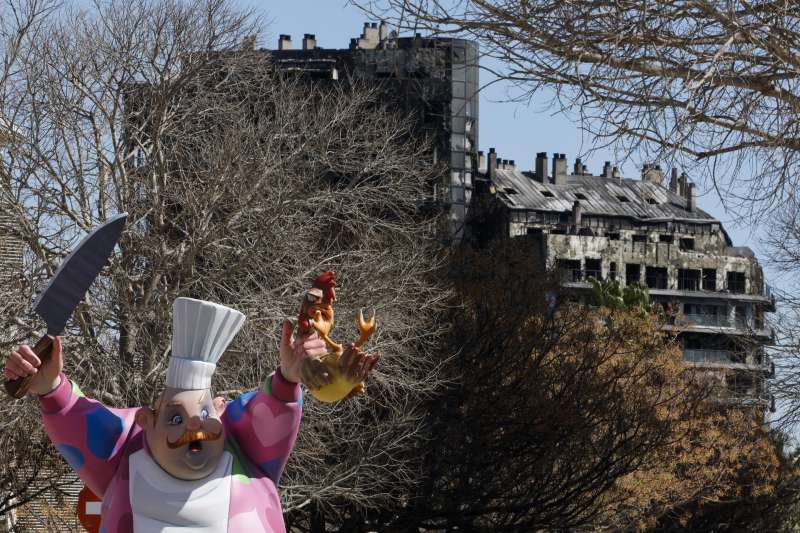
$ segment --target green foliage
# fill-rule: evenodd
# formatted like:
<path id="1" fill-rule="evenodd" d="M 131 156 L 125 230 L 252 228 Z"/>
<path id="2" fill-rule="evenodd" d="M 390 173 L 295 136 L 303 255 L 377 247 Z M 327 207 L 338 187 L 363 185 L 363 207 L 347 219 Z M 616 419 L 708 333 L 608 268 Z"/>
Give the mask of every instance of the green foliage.
<path id="1" fill-rule="evenodd" d="M 622 288 L 617 280 L 613 279 L 599 280 L 590 277 L 590 282 L 592 286 L 591 303 L 598 307 L 605 307 L 610 309 L 619 310 L 639 311 L 643 314 L 652 311 L 650 303 L 649 294 L 647 288 L 637 284 L 632 285 Z"/>

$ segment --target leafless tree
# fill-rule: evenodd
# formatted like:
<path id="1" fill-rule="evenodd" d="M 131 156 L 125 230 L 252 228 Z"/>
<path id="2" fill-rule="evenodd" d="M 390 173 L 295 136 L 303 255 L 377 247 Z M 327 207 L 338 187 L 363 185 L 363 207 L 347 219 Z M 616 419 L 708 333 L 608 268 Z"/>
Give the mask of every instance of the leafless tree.
<path id="1" fill-rule="evenodd" d="M 426 356 L 445 326 L 435 319 L 447 293 L 435 279 L 441 256 L 436 236 L 438 218 L 418 216 L 426 183 L 437 174 L 424 139 L 414 138 L 408 118 L 388 110 L 376 88 L 332 84 L 311 89 L 305 79 L 273 71 L 268 53 L 243 44 L 258 35 L 259 21 L 252 13 L 237 10 L 226 0 L 99 2 L 89 11 L 66 6 L 46 23 L 47 39 L 25 39 L 5 87 L 4 112 L 28 138 L 10 152 L 10 186 L 5 199 L 15 206 L 16 231 L 27 247 L 19 288 L 5 298 L 4 327 L 19 326 L 19 336 L 0 347 L 4 351 L 40 327 L 27 305 L 80 235 L 110 215 L 127 210 L 130 221 L 114 257 L 76 313 L 65 334 L 67 372 L 88 395 L 117 407 L 147 404 L 163 381 L 170 341 L 172 300 L 184 294 L 236 306 L 248 316 L 248 324 L 221 362 L 213 386 L 228 397 L 256 387 L 275 366 L 280 322 L 297 313 L 301 294 L 319 270 L 336 270 L 339 282 L 336 339 L 354 340 L 357 308 L 376 309 L 379 331 L 366 349 L 383 353 L 382 364 L 361 398 L 332 406 L 307 399 L 301 434 L 282 482 L 283 510 L 298 516 L 310 509 L 334 518 L 341 507 L 377 508 L 397 498 L 413 480 L 414 458 L 405 451 L 419 436 L 420 404 L 439 384 L 434 361 Z M 2 432 L 23 432 L 37 427 L 32 402 L 2 406 Z M 3 450 L 3 462 L 32 460 Z"/>

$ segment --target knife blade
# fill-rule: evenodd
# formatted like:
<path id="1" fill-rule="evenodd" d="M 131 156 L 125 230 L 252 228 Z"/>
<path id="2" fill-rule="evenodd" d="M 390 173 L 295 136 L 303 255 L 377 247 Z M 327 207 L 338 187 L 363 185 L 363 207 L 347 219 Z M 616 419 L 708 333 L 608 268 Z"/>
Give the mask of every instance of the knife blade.
<path id="1" fill-rule="evenodd" d="M 50 358 L 53 339 L 62 332 L 68 320 L 109 258 L 124 228 L 128 213 L 121 213 L 110 218 L 87 234 L 73 249 L 62 262 L 46 286 L 39 294 L 34 303 L 34 311 L 47 323 L 47 334 L 40 339 L 32 349 L 44 365 Z M 25 395 L 35 374 L 25 378 L 4 381 L 5 388 L 9 395 L 18 399 Z"/>

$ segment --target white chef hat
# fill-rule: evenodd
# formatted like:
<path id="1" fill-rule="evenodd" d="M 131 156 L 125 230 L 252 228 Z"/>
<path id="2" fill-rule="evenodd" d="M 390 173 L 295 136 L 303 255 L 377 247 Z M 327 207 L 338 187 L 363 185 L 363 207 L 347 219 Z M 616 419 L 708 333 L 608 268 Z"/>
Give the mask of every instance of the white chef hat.
<path id="1" fill-rule="evenodd" d="M 211 381 L 218 360 L 245 322 L 245 315 L 233 309 L 211 302 L 182 297 L 176 299 L 173 305 L 173 320 L 172 351 L 166 378 L 166 386 L 182 389 L 210 389 Z"/>

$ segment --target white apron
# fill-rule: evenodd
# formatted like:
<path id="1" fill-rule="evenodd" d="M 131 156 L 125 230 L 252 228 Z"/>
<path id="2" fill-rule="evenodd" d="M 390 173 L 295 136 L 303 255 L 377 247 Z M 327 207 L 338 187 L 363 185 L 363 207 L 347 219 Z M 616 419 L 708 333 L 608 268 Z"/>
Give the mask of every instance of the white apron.
<path id="1" fill-rule="evenodd" d="M 190 532 L 207 533 L 227 533 L 230 500 L 232 456 L 229 452 L 224 451 L 214 472 L 204 479 L 193 481 L 180 480 L 173 477 L 163 470 L 143 448 L 129 457 L 129 492 L 135 533 L 186 533 Z"/>

